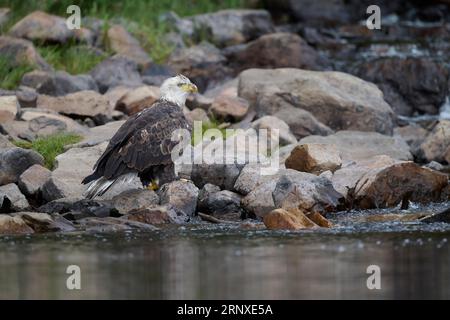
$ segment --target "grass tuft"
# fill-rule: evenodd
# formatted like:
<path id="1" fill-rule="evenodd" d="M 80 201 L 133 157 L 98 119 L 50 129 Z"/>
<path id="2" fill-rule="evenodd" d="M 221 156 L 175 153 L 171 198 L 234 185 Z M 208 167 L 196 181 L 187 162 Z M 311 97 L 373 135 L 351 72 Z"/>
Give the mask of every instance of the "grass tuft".
<path id="1" fill-rule="evenodd" d="M 44 157 L 44 161 L 45 166 L 49 169 L 54 169 L 55 157 L 64 152 L 64 146 L 76 143 L 82 140 L 82 137 L 74 134 L 68 133 L 59 133 L 51 135 L 47 136 L 38 138 L 32 142 L 24 141 L 14 141 L 14 144 L 19 147 L 27 149 L 33 149 Z"/>
<path id="2" fill-rule="evenodd" d="M 11 59 L 0 55 L 0 88 L 3 89 L 10 90 L 15 89 L 19 85 L 24 74 L 28 72 L 33 70 L 35 68 L 29 64 L 23 63 L 17 66 L 12 64 Z"/>

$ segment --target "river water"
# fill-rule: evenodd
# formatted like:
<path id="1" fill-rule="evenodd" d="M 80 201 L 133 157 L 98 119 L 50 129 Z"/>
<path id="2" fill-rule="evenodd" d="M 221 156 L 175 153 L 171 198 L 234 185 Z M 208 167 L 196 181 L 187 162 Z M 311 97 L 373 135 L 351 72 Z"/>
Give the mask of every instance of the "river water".
<path id="1" fill-rule="evenodd" d="M 45 234 L 29 236 L 0 237 L 0 299 L 43 299 L 106 299 L 110 298 L 121 299 L 303 299 L 319 298 L 336 299 L 450 298 L 450 225 L 441 223 L 425 224 L 417 222 L 354 223 L 345 220 L 333 219 L 338 226 L 330 230 L 300 231 L 292 232 L 251 229 L 245 230 L 233 224 L 227 225 L 200 224 L 166 228 L 161 230 L 149 232 L 126 232 L 98 235 L 74 234 Z M 66 285 L 68 265 L 79 265 L 81 272 L 81 290 L 68 290 Z M 381 289 L 367 289 L 367 268 L 370 264 L 380 266 Z"/>

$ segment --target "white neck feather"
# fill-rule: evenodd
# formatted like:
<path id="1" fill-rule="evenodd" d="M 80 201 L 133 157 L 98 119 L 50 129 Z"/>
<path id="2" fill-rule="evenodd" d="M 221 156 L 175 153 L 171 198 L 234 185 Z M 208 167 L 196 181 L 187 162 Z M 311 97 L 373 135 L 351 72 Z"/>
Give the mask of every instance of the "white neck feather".
<path id="1" fill-rule="evenodd" d="M 160 98 L 167 101 L 174 103 L 179 106 L 181 107 L 184 106 L 186 101 L 187 97 L 188 94 L 180 90 L 173 90 L 173 91 L 162 93 Z"/>

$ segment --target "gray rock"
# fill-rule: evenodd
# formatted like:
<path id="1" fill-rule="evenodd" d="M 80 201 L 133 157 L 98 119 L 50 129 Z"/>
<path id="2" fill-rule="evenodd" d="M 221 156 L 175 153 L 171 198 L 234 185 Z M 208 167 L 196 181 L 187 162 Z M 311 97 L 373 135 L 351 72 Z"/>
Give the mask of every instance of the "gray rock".
<path id="1" fill-rule="evenodd" d="M 10 18 L 10 14 L 11 10 L 8 8 L 0 8 L 0 27 L 2 27 L 8 22 Z"/>
<path id="2" fill-rule="evenodd" d="M 227 190 L 224 190 L 216 192 L 212 192 L 201 198 L 201 201 L 199 198 L 199 210 L 206 213 L 211 214 L 218 217 L 228 216 L 233 213 L 239 219 L 242 213 L 242 209 L 240 206 L 241 196 L 231 191 Z"/>
<path id="3" fill-rule="evenodd" d="M 450 120 L 440 120 L 433 129 L 431 133 L 426 137 L 419 147 L 418 153 L 421 160 L 430 161 L 445 162 L 450 163 Z"/>
<path id="4" fill-rule="evenodd" d="M 274 28 L 269 12 L 262 10 L 240 9 L 231 9 L 229 10 L 223 10 L 212 13 L 203 14 L 190 17 L 189 19 L 193 22 L 194 31 L 192 36 L 204 39 L 205 37 L 210 41 L 220 46 L 227 46 L 246 42 L 267 33 L 273 32 Z"/>
<path id="5" fill-rule="evenodd" d="M 6 185 L 0 186 L 0 212 L 6 212 L 21 211 L 25 210 L 29 208 L 29 204 L 26 198 L 20 191 L 16 184 L 11 183 Z"/>
<path id="6" fill-rule="evenodd" d="M 18 185 L 21 191 L 28 197 L 37 197 L 40 193 L 44 184 L 49 178 L 51 174 L 51 171 L 44 167 L 37 164 L 30 167 L 19 176 Z"/>
<path id="7" fill-rule="evenodd" d="M 8 139 L 7 136 L 5 136 L 1 134 L 0 135 L 0 149 L 11 148 L 15 147 L 14 146 Z"/>
<path id="8" fill-rule="evenodd" d="M 278 173 L 270 178 L 266 177 L 249 193 L 242 199 L 241 204 L 249 212 L 261 217 L 273 210 L 279 208 L 287 209 L 294 208 L 298 208 L 305 212 L 334 210 L 342 199 L 342 195 L 337 192 L 333 187 L 331 181 L 323 177 L 319 177 L 308 173 L 300 172 L 290 169 L 280 169 Z"/>
<path id="9" fill-rule="evenodd" d="M 419 156 L 419 150 L 420 146 L 425 139 L 429 132 L 418 124 L 411 124 L 406 126 L 400 127 L 396 127 L 394 130 L 394 136 L 400 136 L 410 147 L 412 155 Z"/>
<path id="10" fill-rule="evenodd" d="M 76 144 L 72 146 L 78 148 L 91 147 L 100 144 L 104 142 L 108 142 L 118 130 L 125 122 L 123 119 L 119 121 L 115 121 L 109 122 L 103 125 L 97 126 L 89 129 L 87 133 L 84 136 L 83 140 Z"/>
<path id="11" fill-rule="evenodd" d="M 0 214 L 0 235 L 26 234 L 30 234 L 34 233 L 33 229 L 29 227 L 21 217 L 6 215 L 8 214 Z"/>
<path id="12" fill-rule="evenodd" d="M 75 37 L 75 32 L 66 27 L 66 20 L 61 17 L 51 15 L 41 11 L 34 11 L 19 21 L 10 29 L 9 34 L 18 38 L 25 38 L 34 41 L 40 41 L 52 43 L 65 43 L 70 39 Z"/>
<path id="13" fill-rule="evenodd" d="M 40 71 L 32 71 L 24 75 L 21 81 L 21 85 L 22 85 L 36 89 L 37 93 L 53 96 L 61 96 L 80 91 L 89 90 L 98 91 L 97 85 L 93 78 L 89 75 L 72 75 L 63 71 L 52 72 Z"/>
<path id="14" fill-rule="evenodd" d="M 261 171 L 258 165 L 247 164 L 241 171 L 235 182 L 233 189 L 243 195 L 246 195 L 256 188 L 256 187 L 263 178 L 265 177 L 260 175 Z"/>
<path id="15" fill-rule="evenodd" d="M 71 222 L 64 218 L 56 214 L 52 215 L 46 213 L 38 212 L 20 212 L 13 215 L 19 217 L 36 233 L 55 232 L 61 231 L 68 232 L 76 230 L 75 226 Z"/>
<path id="16" fill-rule="evenodd" d="M 136 86 L 141 84 L 142 82 L 138 69 L 138 65 L 133 61 L 125 57 L 118 55 L 116 55 L 99 63 L 90 73 L 96 82 L 101 93 L 105 93 L 110 88 L 121 85 Z"/>
<path id="17" fill-rule="evenodd" d="M 24 64 L 33 65 L 40 69 L 45 70 L 52 70 L 52 68 L 40 55 L 35 48 L 32 42 L 27 40 L 14 38 L 7 36 L 0 36 L 0 56 L 3 56 L 9 58 L 9 62 L 13 68 Z"/>
<path id="18" fill-rule="evenodd" d="M 17 99 L 15 95 L 10 95 L 12 96 L 0 96 L 0 123 L 3 123 L 10 122 L 16 119 L 17 116 L 20 112 L 20 106 Z"/>
<path id="19" fill-rule="evenodd" d="M 56 213 L 61 215 L 70 220 L 77 220 L 88 217 L 117 217 L 122 216 L 110 201 L 100 200 L 94 200 L 78 198 L 61 198 L 47 203 L 38 208 L 37 211 L 53 214 Z"/>
<path id="20" fill-rule="evenodd" d="M 278 135 L 279 133 L 280 144 L 283 145 L 290 144 L 298 142 L 297 141 L 296 137 L 292 134 L 288 125 L 282 120 L 274 116 L 265 116 L 253 122 L 251 126 L 256 130 L 265 129 L 268 131 L 269 135 L 273 129 L 279 130 Z"/>
<path id="21" fill-rule="evenodd" d="M 302 109 L 310 112 L 321 122 L 335 130 L 351 130 L 374 131 L 386 134 L 392 134 L 394 113 L 388 104 L 384 101 L 382 92 L 374 85 L 351 75 L 339 72 L 321 72 L 287 68 L 270 70 L 252 69 L 242 72 L 239 77 L 239 96 L 248 100 L 259 116 L 266 115 L 272 115 L 284 108 L 292 107 Z"/>
<path id="22" fill-rule="evenodd" d="M 154 191 L 146 189 L 137 189 L 135 190 L 129 190 L 119 194 L 115 196 L 111 199 L 111 203 L 114 208 L 118 210 L 118 212 L 122 214 L 126 214 L 135 211 L 141 210 L 149 207 L 153 205 L 159 204 L 159 197 Z"/>
<path id="23" fill-rule="evenodd" d="M 32 150 L 28 150 L 20 148 L 10 148 L 8 149 L 0 149 L 0 185 L 17 182 L 20 175 L 26 170 L 30 167 L 35 164 L 43 165 L 44 161 L 43 157 L 39 154 Z"/>
<path id="24" fill-rule="evenodd" d="M 299 144 L 311 143 L 330 144 L 335 144 L 340 153 L 343 160 L 353 160 L 369 158 L 378 155 L 387 155 L 398 160 L 412 160 L 413 158 L 410 152 L 409 147 L 400 137 L 393 137 L 384 135 L 374 132 L 350 131 L 340 131 L 335 134 L 324 137 L 322 136 L 309 136 L 304 138 L 299 141 Z"/>
<path id="25" fill-rule="evenodd" d="M 186 223 L 191 218 L 182 212 L 175 209 L 172 205 L 167 204 L 162 206 L 157 205 L 153 205 L 146 208 L 134 211 L 124 216 L 123 218 L 131 221 L 135 221 L 148 224 L 155 225 L 171 223 L 180 224 Z"/>
<path id="26" fill-rule="evenodd" d="M 162 205 L 169 204 L 177 211 L 187 216 L 193 216 L 196 210 L 197 205 L 197 201 L 199 190 L 191 181 L 178 180 L 168 183 L 164 184 L 159 191 L 160 198 L 160 202 Z"/>
<path id="27" fill-rule="evenodd" d="M 431 215 L 420 219 L 421 222 L 428 223 L 441 222 L 446 223 L 450 223 L 450 207 L 449 209 L 445 210 L 442 212 Z"/>
<path id="28" fill-rule="evenodd" d="M 198 45 L 183 49 L 175 50 L 169 58 L 168 65 L 178 73 L 185 75 L 195 83 L 201 92 L 202 92 L 209 88 L 214 86 L 225 79 L 230 76 L 230 69 L 225 66 L 226 59 L 216 47 L 208 43 L 204 42 Z"/>
<path id="29" fill-rule="evenodd" d="M 442 171 L 446 168 L 443 165 L 435 161 L 432 161 L 427 164 L 422 167 L 424 167 L 437 171 Z"/>
<path id="30" fill-rule="evenodd" d="M 77 222 L 80 228 L 87 232 L 92 234 L 105 233 L 117 232 L 133 230 L 150 231 L 154 231 L 159 229 L 149 224 L 143 223 L 136 221 L 132 221 L 128 219 L 111 217 L 102 218 L 90 217 L 89 218 L 85 218 L 78 221 Z"/>

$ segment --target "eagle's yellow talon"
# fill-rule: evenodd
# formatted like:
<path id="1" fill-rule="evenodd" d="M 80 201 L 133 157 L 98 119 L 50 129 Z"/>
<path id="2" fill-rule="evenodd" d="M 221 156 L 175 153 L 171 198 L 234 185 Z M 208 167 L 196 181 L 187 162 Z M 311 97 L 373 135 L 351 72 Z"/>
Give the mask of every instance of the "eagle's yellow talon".
<path id="1" fill-rule="evenodd" d="M 149 190 L 155 191 L 159 189 L 158 181 L 156 180 L 152 180 L 151 182 L 146 188 Z"/>

